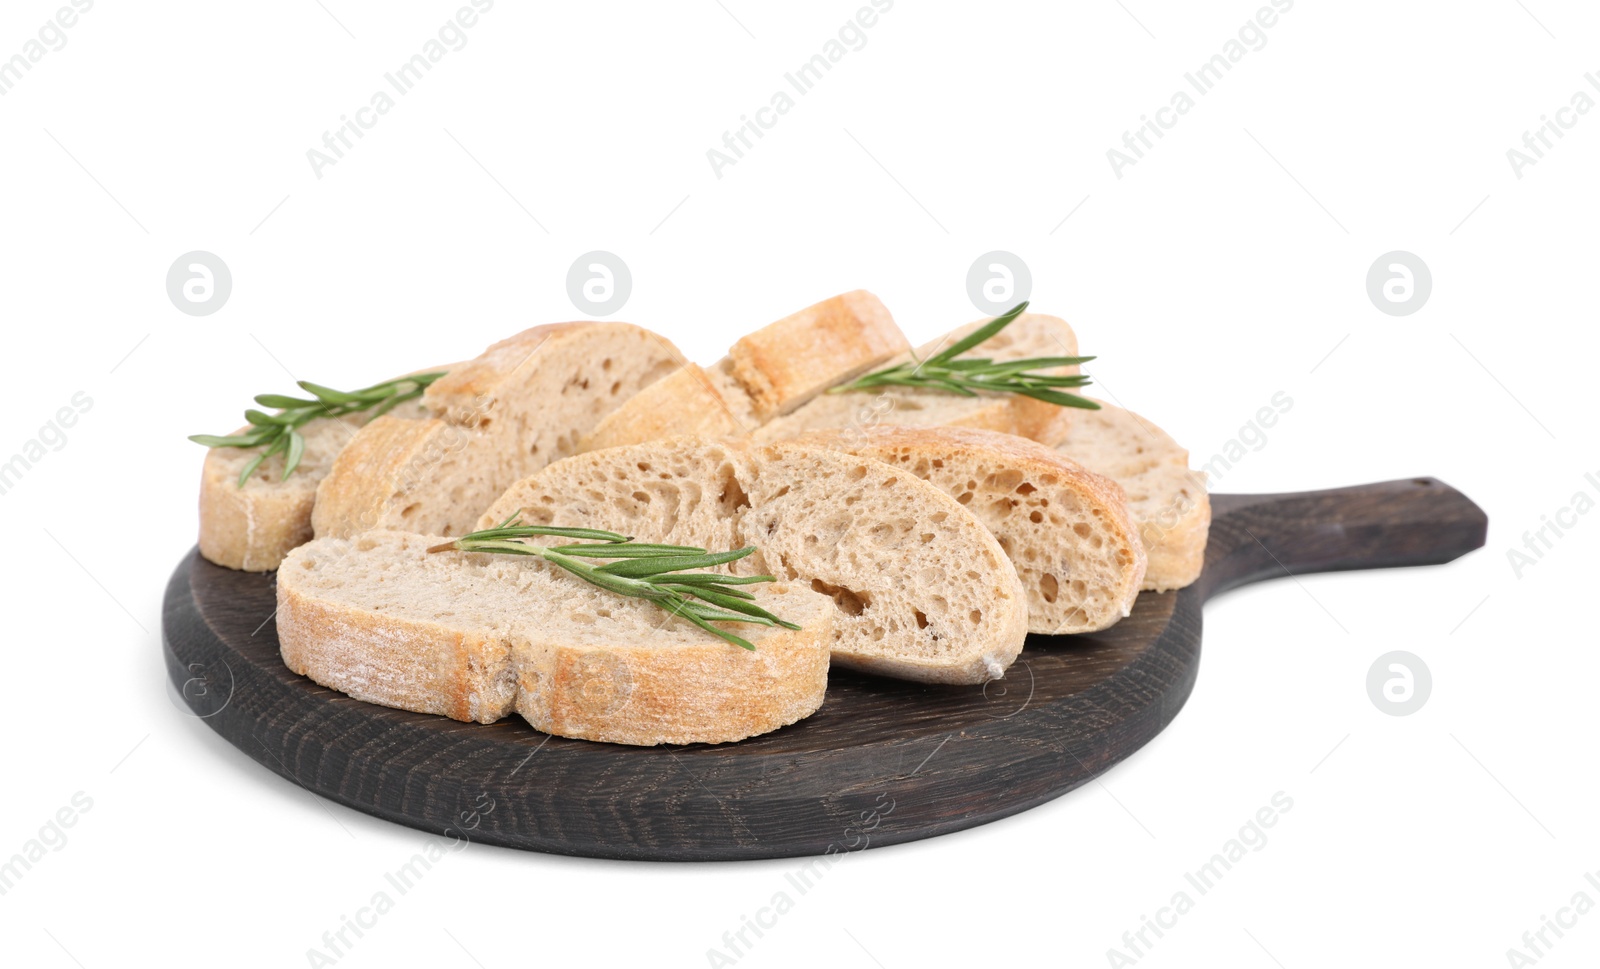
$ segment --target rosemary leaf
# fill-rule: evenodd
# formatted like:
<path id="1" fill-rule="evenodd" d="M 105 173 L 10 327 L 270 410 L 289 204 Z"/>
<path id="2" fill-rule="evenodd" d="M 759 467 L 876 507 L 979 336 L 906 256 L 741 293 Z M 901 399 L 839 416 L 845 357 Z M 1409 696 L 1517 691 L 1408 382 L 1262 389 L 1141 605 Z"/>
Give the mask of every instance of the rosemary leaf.
<path id="1" fill-rule="evenodd" d="M 777 580 L 769 575 L 743 576 L 731 576 L 718 573 L 708 574 L 686 573 L 673 576 L 673 582 L 677 584 L 700 585 L 740 585 L 773 582 Z"/>
<path id="2" fill-rule="evenodd" d="M 734 590 L 720 591 L 687 586 L 673 588 L 685 595 L 700 599 L 715 606 L 750 617 L 755 617 L 786 628 L 795 629 L 801 628 L 781 619 L 767 610 L 744 598 L 748 593 L 735 595 Z"/>
<path id="3" fill-rule="evenodd" d="M 1077 395 L 1063 393 L 1043 388 L 1028 388 L 1014 391 L 1019 395 L 1062 406 L 1094 410 L 1100 409 L 1099 405 L 1093 401 Z"/>
<path id="4" fill-rule="evenodd" d="M 756 598 L 754 594 L 734 588 L 718 588 L 714 586 L 707 587 L 694 584 L 684 584 L 675 581 L 665 587 L 673 591 L 686 596 L 698 596 L 700 591 L 710 591 L 715 588 L 715 595 L 730 597 L 742 600 L 752 601 Z M 705 599 L 709 602 L 713 600 Z"/>
<path id="5" fill-rule="evenodd" d="M 254 446 L 265 440 L 265 435 L 258 434 L 244 435 L 221 436 L 197 434 L 189 436 L 189 440 L 207 447 L 232 447 L 236 446 L 245 447 Z"/>
<path id="6" fill-rule="evenodd" d="M 665 545 L 654 545 L 630 542 L 626 544 L 574 545 L 555 546 L 551 550 L 563 554 L 584 557 L 611 558 L 644 558 L 660 555 L 664 552 L 695 554 L 704 554 L 706 549 Z"/>
<path id="7" fill-rule="evenodd" d="M 254 398 L 255 402 L 263 407 L 279 409 L 291 409 L 320 406 L 318 401 L 275 394 L 261 394 Z"/>
<path id="8" fill-rule="evenodd" d="M 599 571 L 612 575 L 636 578 L 643 578 L 669 572 L 712 567 L 745 558 L 756 550 L 753 546 L 725 553 L 687 554 L 661 553 L 651 556 L 621 560 L 599 567 Z"/>
<path id="9" fill-rule="evenodd" d="M 305 437 L 296 430 L 291 429 L 288 433 L 288 440 L 285 467 L 282 477 L 286 478 L 297 468 L 301 461 L 305 450 Z"/>
<path id="10" fill-rule="evenodd" d="M 1029 302 L 1025 300 L 1015 307 L 930 357 L 928 363 L 933 364 L 942 364 L 979 345 L 996 335 L 1025 312 Z"/>

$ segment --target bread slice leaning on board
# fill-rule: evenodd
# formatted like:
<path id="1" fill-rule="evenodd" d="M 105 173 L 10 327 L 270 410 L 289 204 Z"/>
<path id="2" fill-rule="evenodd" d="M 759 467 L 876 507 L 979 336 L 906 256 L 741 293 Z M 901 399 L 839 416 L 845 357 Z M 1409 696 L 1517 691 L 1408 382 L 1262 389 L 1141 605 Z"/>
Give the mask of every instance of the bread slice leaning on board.
<path id="1" fill-rule="evenodd" d="M 1094 471 L 1115 479 L 1123 488 L 1149 562 L 1142 587 L 1153 592 L 1184 588 L 1200 577 L 1212 513 L 1204 473 L 1189 469 L 1189 453 L 1163 430 L 1133 412 L 1099 401 L 1101 409 L 1080 414 L 1067 440 L 1058 447 L 1060 453 Z"/>
<path id="2" fill-rule="evenodd" d="M 768 325 L 736 341 L 725 358 L 707 369 L 691 364 L 638 395 L 608 416 L 581 445 L 584 451 L 682 435 L 733 436 L 745 434 L 771 418 L 792 411 L 833 386 L 854 378 L 911 348 L 882 301 L 869 292 L 857 290 L 827 299 Z"/>
<path id="3" fill-rule="evenodd" d="M 968 397 L 946 391 L 888 386 L 867 391 L 823 394 L 790 414 L 765 423 L 753 433 L 757 440 L 768 441 L 794 437 L 811 431 L 867 427 L 883 424 L 915 426 L 945 425 L 973 427 L 1022 436 L 1053 446 L 1064 440 L 1078 410 L 1012 394 L 984 394 Z M 999 362 L 1042 356 L 1078 356 L 1076 337 L 1071 327 L 1062 319 L 1049 315 L 1025 313 L 996 335 L 962 356 L 988 357 Z M 915 359 L 927 359 L 989 321 L 984 319 L 959 328 L 917 349 Z M 1080 368 L 1069 366 L 1041 371 L 1053 374 L 1076 374 Z M 909 352 L 885 363 L 888 367 L 913 360 Z"/>
<path id="4" fill-rule="evenodd" d="M 299 429 L 306 443 L 301 460 L 292 476 L 283 478 L 286 457 L 281 452 L 265 459 L 241 488 L 237 480 L 247 464 L 258 456 L 259 449 L 209 448 L 203 467 L 199 507 L 199 549 L 207 560 L 228 568 L 255 572 L 275 570 L 289 551 L 312 538 L 312 516 L 317 487 L 337 456 L 369 418 L 359 412 L 340 418 L 324 418 L 308 422 Z M 397 420 L 426 418 L 430 412 L 418 398 L 399 405 L 389 413 Z"/>
<path id="5" fill-rule="evenodd" d="M 1113 479 L 1091 472 L 1052 448 L 1012 435 L 972 428 L 880 426 L 856 431 L 818 432 L 796 439 L 798 443 L 827 447 L 875 459 L 912 473 L 953 496 L 991 531 L 1015 567 L 1028 599 L 1029 633 L 1063 635 L 1103 630 L 1130 614 L 1146 571 L 1146 554 L 1126 506 L 1122 488 Z"/>
<path id="6" fill-rule="evenodd" d="M 760 604 L 803 629 L 741 625 L 734 628 L 757 648 L 746 651 L 640 600 L 608 593 L 539 559 L 523 556 L 426 552 L 440 537 L 376 530 L 351 539 L 321 538 L 293 550 L 277 572 L 277 626 L 282 658 L 291 670 L 354 698 L 395 708 L 488 724 L 516 712 L 539 730 L 561 736 L 634 745 L 730 742 L 773 730 L 807 716 L 820 706 L 825 692 L 833 607 L 827 598 L 793 584 L 750 586 Z"/>
<path id="7" fill-rule="evenodd" d="M 871 459 L 808 445 L 678 438 L 585 453 L 556 463 L 510 488 L 477 523 L 487 529 L 517 515 L 525 524 L 612 530 L 649 542 L 663 542 L 723 550 L 755 545 L 760 551 L 732 566 L 739 574 L 766 574 L 825 594 L 833 600 L 832 661 L 840 667 L 924 682 L 972 684 L 999 677 L 1021 651 L 1027 630 L 1027 601 L 1018 576 L 993 535 L 954 498 L 910 473 Z"/>
<path id="8" fill-rule="evenodd" d="M 576 450 L 579 439 L 625 400 L 680 367 L 684 361 L 674 346 L 649 330 L 623 323 L 576 322 L 535 327 L 492 346 L 482 356 L 458 365 L 428 387 L 423 398 L 434 417 L 422 420 L 403 420 L 384 415 L 366 425 L 339 454 L 318 488 L 312 523 L 316 536 L 346 537 L 371 529 L 404 530 L 451 537 L 469 530 L 477 515 L 515 481 Z"/>

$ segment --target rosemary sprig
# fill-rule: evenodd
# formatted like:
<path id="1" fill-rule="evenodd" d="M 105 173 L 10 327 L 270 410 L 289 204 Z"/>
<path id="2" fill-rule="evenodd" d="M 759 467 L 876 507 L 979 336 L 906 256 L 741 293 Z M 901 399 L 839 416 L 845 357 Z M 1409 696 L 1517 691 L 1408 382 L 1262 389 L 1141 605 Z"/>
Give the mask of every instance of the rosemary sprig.
<path id="1" fill-rule="evenodd" d="M 237 485 L 242 488 L 264 460 L 281 451 L 287 455 L 281 480 L 286 480 L 298 466 L 303 456 L 306 441 L 298 429 L 314 419 L 345 416 L 370 410 L 376 418 L 398 405 L 421 395 L 425 388 L 445 373 L 437 372 L 399 378 L 352 392 L 343 392 L 305 381 L 299 381 L 298 386 L 312 395 L 312 399 L 273 394 L 258 395 L 253 400 L 262 407 L 278 409 L 274 414 L 255 409 L 245 410 L 245 417 L 251 428 L 238 434 L 225 436 L 199 434 L 189 436 L 190 440 L 207 447 L 262 448 L 261 452 L 241 471 Z"/>
<path id="2" fill-rule="evenodd" d="M 743 638 L 710 624 L 717 622 L 749 623 L 797 630 L 801 628 L 754 604 L 755 597 L 737 586 L 776 581 L 772 576 L 735 576 L 719 573 L 685 571 L 720 565 L 743 559 L 757 550 L 752 546 L 724 553 L 711 553 L 702 548 L 633 542 L 629 536 L 601 530 L 521 525 L 518 513 L 495 528 L 474 532 L 428 549 L 431 554 L 452 550 L 537 556 L 601 588 L 620 595 L 646 599 L 660 607 L 733 644 L 753 651 L 755 646 Z M 587 540 L 584 544 L 541 546 L 518 541 L 535 535 Z M 609 564 L 595 565 L 583 559 L 613 559 Z"/>
<path id="3" fill-rule="evenodd" d="M 960 356 L 995 336 L 1018 318 L 1030 304 L 1025 301 L 927 359 L 904 363 L 864 375 L 848 383 L 832 388 L 829 393 L 871 390 L 889 385 L 941 390 L 965 396 L 976 396 L 981 392 L 1017 394 L 1057 405 L 1098 410 L 1099 405 L 1093 401 L 1060 389 L 1086 386 L 1091 382 L 1088 376 L 1035 373 L 1030 371 L 1077 365 L 1094 360 L 1092 356 L 1039 357 L 998 362 L 989 358 Z"/>

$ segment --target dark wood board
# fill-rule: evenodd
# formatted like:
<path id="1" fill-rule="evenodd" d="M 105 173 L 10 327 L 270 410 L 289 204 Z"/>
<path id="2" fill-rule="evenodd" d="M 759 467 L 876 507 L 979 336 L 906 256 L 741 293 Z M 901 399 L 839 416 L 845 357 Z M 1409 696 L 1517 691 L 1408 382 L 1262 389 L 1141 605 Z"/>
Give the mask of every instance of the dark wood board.
<path id="1" fill-rule="evenodd" d="M 215 567 L 191 551 L 174 572 L 164 602 L 163 637 L 169 674 L 193 712 L 258 763 L 332 801 L 431 833 L 530 850 L 621 859 L 720 860 L 811 855 L 895 844 L 957 831 L 1023 811 L 1083 785 L 1139 749 L 1172 721 L 1188 698 L 1198 673 L 1202 604 L 1211 596 L 1243 584 L 1288 574 L 1445 563 L 1483 544 L 1488 518 L 1471 500 L 1436 479 L 1420 478 L 1303 494 L 1212 496 L 1214 516 L 1203 575 L 1195 585 L 1175 593 L 1142 593 L 1131 616 L 1106 632 L 1078 637 L 1033 637 L 1004 679 L 982 687 L 939 687 L 833 672 L 823 708 L 803 722 L 736 744 L 640 748 L 548 737 L 514 716 L 493 725 L 468 724 L 361 703 L 290 672 L 280 661 L 273 620 L 275 573 L 248 574 Z"/>

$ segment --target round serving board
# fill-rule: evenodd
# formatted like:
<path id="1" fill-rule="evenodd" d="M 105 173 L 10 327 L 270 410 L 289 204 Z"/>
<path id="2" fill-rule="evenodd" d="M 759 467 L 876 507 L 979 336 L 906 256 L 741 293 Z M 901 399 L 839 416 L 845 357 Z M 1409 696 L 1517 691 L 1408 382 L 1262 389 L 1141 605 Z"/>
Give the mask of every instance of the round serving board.
<path id="1" fill-rule="evenodd" d="M 1465 496 L 1434 479 L 1413 479 L 1315 493 L 1211 496 L 1214 516 L 1203 576 L 1179 593 L 1142 593 L 1131 616 L 1103 633 L 1072 637 L 1034 637 L 1003 679 L 981 687 L 940 687 L 833 671 L 822 709 L 797 724 L 735 744 L 639 748 L 547 736 L 514 716 L 487 726 L 385 708 L 349 698 L 290 672 L 280 660 L 273 617 L 275 573 L 251 574 L 216 567 L 192 552 L 178 565 L 166 593 L 163 627 L 168 674 L 195 714 L 254 760 L 321 796 L 376 816 L 448 837 L 540 851 L 624 859 L 715 860 L 810 855 L 894 844 L 961 830 L 1025 810 L 1084 784 L 1136 751 L 1173 720 L 1192 690 L 1199 666 L 1202 605 L 1210 596 L 1245 583 L 1287 574 L 1444 563 L 1484 544 L 1487 516 Z"/>

